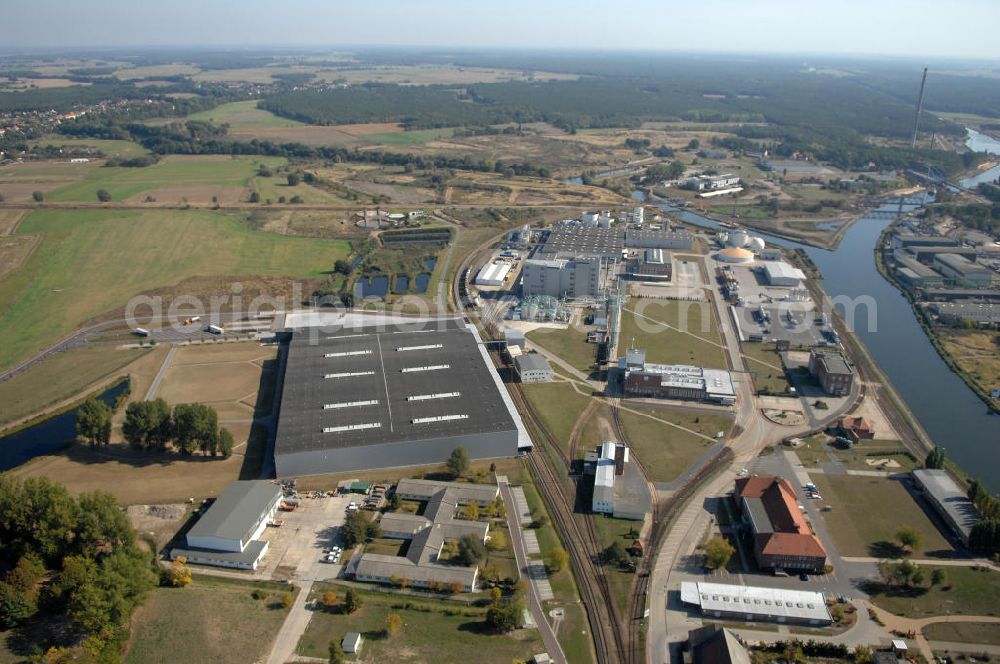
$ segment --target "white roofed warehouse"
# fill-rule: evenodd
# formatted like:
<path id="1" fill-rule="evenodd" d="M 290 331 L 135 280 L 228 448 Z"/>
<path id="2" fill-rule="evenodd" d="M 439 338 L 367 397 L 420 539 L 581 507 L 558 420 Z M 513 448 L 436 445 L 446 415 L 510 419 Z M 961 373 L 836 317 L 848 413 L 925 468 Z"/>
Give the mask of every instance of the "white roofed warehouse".
<path id="1" fill-rule="evenodd" d="M 278 509 L 282 496 L 281 488 L 267 480 L 234 481 L 217 500 L 211 505 L 186 534 L 186 547 L 172 549 L 171 558 L 184 556 L 192 563 L 254 570 L 269 548 L 267 542 L 258 539 Z"/>
<path id="2" fill-rule="evenodd" d="M 715 618 L 768 621 L 783 623 L 809 625 L 829 625 L 833 621 L 822 593 L 816 592 L 701 582 L 681 582 L 681 599 L 684 604 L 699 607 L 703 616 Z"/>
<path id="3" fill-rule="evenodd" d="M 308 328 L 294 331 L 288 346 L 275 447 L 275 464 L 278 477 L 287 477 L 380 468 L 443 463 L 455 448 L 464 447 L 472 459 L 512 457 L 532 443 L 474 327 L 457 318 L 438 318 L 406 323 L 394 318 L 390 324 L 374 316 L 354 315 L 355 322 L 332 329 Z"/>

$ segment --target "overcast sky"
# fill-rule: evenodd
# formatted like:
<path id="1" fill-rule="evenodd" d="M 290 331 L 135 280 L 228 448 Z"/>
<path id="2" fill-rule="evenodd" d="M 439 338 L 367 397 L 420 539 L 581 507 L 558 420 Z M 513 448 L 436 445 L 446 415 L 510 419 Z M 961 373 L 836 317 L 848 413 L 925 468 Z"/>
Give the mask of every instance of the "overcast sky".
<path id="1" fill-rule="evenodd" d="M 95 46 L 339 46 L 356 44 L 623 50 L 647 50 L 910 55 L 1000 60 L 1000 0 L 635 0 L 371 0 L 0 0 L 4 48 Z"/>

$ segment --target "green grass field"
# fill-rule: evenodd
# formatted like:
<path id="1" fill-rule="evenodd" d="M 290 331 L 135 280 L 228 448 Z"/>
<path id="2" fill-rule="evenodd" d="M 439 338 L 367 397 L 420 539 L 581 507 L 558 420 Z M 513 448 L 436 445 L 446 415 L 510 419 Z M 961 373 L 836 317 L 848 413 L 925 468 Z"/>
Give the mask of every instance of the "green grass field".
<path id="1" fill-rule="evenodd" d="M 209 662 L 240 664 L 260 660 L 265 657 L 288 612 L 279 605 L 279 594 L 287 587 L 276 583 L 254 583 L 197 575 L 187 588 L 157 588 L 136 612 L 133 621 L 133 635 L 123 660 L 127 664 L 154 664 L 172 662 Z M 250 595 L 256 587 L 270 591 L 268 599 L 256 600 Z"/>
<path id="2" fill-rule="evenodd" d="M 348 661 L 476 662 L 480 664 L 508 664 L 515 659 L 526 660 L 544 648 L 537 630 L 520 630 L 504 635 L 490 633 L 484 626 L 485 609 L 472 607 L 464 603 L 405 597 L 390 594 L 360 591 L 364 605 L 353 614 L 319 610 L 315 611 L 296 651 L 305 656 L 327 658 L 330 640 L 340 641 L 347 632 L 360 632 L 364 640 L 359 655 L 348 655 Z M 389 637 L 384 634 L 386 615 L 396 613 L 402 618 L 403 626 L 398 634 Z M 313 597 L 320 597 L 331 588 L 342 598 L 347 589 L 336 584 L 318 583 L 313 590 Z"/>
<path id="3" fill-rule="evenodd" d="M 710 304 L 705 302 L 633 300 L 627 302 L 622 313 L 620 340 L 624 347 L 646 349 L 646 361 L 673 364 L 687 364 L 710 368 L 726 368 L 723 352 L 717 344 L 721 343 L 718 328 Z M 670 327 L 657 324 L 662 323 Z"/>
<path id="4" fill-rule="evenodd" d="M 270 202 L 277 203 L 282 196 L 290 202 L 293 197 L 298 196 L 303 204 L 351 205 L 351 201 L 339 197 L 322 189 L 303 183 L 293 186 L 287 185 L 287 178 L 280 176 L 270 177 L 253 177 L 252 185 L 259 195 L 262 203 Z M 347 217 L 346 213 L 327 213 L 327 219 Z"/>
<path id="5" fill-rule="evenodd" d="M 713 444 L 703 438 L 655 420 L 627 411 L 621 411 L 621 420 L 630 445 L 653 482 L 669 482 L 674 480 L 697 460 Z M 732 418 L 722 416 L 662 411 L 650 411 L 653 415 L 710 437 L 715 437 L 719 430 L 727 434 L 734 424 Z"/>
<path id="6" fill-rule="evenodd" d="M 454 129 L 437 129 L 435 130 L 421 130 L 397 132 L 386 132 L 364 135 L 363 140 L 367 143 L 372 143 L 389 147 L 407 147 L 425 143 L 442 138 L 450 138 L 453 134 Z"/>
<path id="7" fill-rule="evenodd" d="M 524 384 L 525 394 L 550 432 L 559 442 L 564 452 L 568 453 L 571 433 L 579 416 L 588 403 L 589 398 L 576 392 L 570 384 L 563 382 Z"/>
<path id="8" fill-rule="evenodd" d="M 922 631 L 927 640 L 969 644 L 969 649 L 973 650 L 972 644 L 1000 645 L 1000 626 L 995 623 L 985 623 L 966 622 L 962 623 L 937 623 L 926 626 Z"/>
<path id="9" fill-rule="evenodd" d="M 897 529 L 904 525 L 914 528 L 921 536 L 922 544 L 913 554 L 919 557 L 941 552 L 951 552 L 951 547 L 932 522 L 910 495 L 900 481 L 885 478 L 813 473 L 811 476 L 824 498 L 824 502 L 834 509 L 823 514 L 830 532 L 841 554 L 845 556 L 878 556 L 886 543 L 892 543 Z M 875 509 L 876 506 L 891 506 L 891 509 Z"/>
<path id="10" fill-rule="evenodd" d="M 878 592 L 872 595 L 873 603 L 895 614 L 915 618 L 940 615 L 1000 615 L 1000 573 L 981 568 L 948 566 L 943 568 L 947 576 L 947 583 L 941 586 L 924 587 L 914 592 Z M 928 580 L 936 567 L 925 565 L 920 567 Z M 994 625 L 992 629 L 1000 631 L 1000 627 Z"/>
<path id="11" fill-rule="evenodd" d="M 526 336 L 533 342 L 562 359 L 575 368 L 585 373 L 589 373 L 596 360 L 596 345 L 587 343 L 585 332 L 570 326 L 564 329 L 546 328 L 539 328 L 528 332 Z"/>
<path id="12" fill-rule="evenodd" d="M 197 121 L 207 121 L 216 124 L 228 124 L 234 130 L 257 127 L 285 127 L 304 126 L 301 122 L 277 116 L 268 111 L 257 108 L 257 100 L 250 100 L 223 104 L 215 108 L 190 115 L 185 119 Z"/>
<path id="13" fill-rule="evenodd" d="M 108 157 L 114 157 L 129 158 L 144 155 L 150 152 L 137 143 L 125 140 L 110 140 L 85 137 L 74 137 L 56 134 L 49 134 L 33 141 L 31 145 L 46 147 L 51 145 L 67 149 L 88 149 L 98 150 Z"/>
<path id="14" fill-rule="evenodd" d="M 758 391 L 768 394 L 786 394 L 791 386 L 785 375 L 782 360 L 773 343 L 742 343 L 741 349 L 746 361 L 747 367 L 753 378 L 754 384 Z"/>
<path id="15" fill-rule="evenodd" d="M 350 249 L 348 242 L 287 237 L 251 230 L 232 216 L 208 211 L 151 210 L 147 211 L 67 210 L 40 210 L 32 212 L 20 225 L 18 233 L 43 233 L 43 240 L 25 266 L 0 281 L 0 367 L 6 367 L 50 345 L 93 316 L 125 306 L 129 298 L 141 292 L 173 285 L 189 277 L 264 276 L 316 277 L 337 259 L 346 257 Z"/>
<path id="16" fill-rule="evenodd" d="M 48 358 L 28 371 L 0 383 L 0 426 L 18 419 L 30 416 L 49 405 L 72 397 L 94 383 L 112 375 L 123 367 L 147 353 L 149 349 L 124 349 L 102 346 L 64 351 Z"/>
<path id="17" fill-rule="evenodd" d="M 186 188 L 194 192 L 209 187 L 235 189 L 246 187 L 261 163 L 274 169 L 286 163 L 283 158 L 271 157 L 223 157 L 215 158 L 168 157 L 154 165 L 141 168 L 93 168 L 88 170 L 84 180 L 53 192 L 47 196 L 47 200 L 59 202 L 76 201 L 96 201 L 96 191 L 103 188 L 110 193 L 113 201 L 121 201 L 142 193 L 166 189 L 179 199 Z"/>

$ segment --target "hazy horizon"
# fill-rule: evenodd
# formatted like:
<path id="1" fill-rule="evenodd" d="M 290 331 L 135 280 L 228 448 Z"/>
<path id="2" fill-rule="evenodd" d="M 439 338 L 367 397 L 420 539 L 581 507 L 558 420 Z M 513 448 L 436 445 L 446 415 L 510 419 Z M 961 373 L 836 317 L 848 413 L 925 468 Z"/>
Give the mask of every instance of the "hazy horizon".
<path id="1" fill-rule="evenodd" d="M 732 0 L 705 0 L 697 4 L 666 1 L 636 0 L 625 13 L 619 6 L 591 0 L 510 1 L 498 6 L 450 0 L 435 0 L 419 3 L 390 0 L 365 5 L 307 0 L 283 7 L 263 0 L 178 0 L 153 6 L 121 0 L 96 0 L 84 3 L 61 0 L 38 0 L 4 8 L 5 24 L 18 27 L 6 34 L 5 45 L 9 51 L 117 48 L 320 49 L 389 47 L 473 50 L 492 49 L 633 52 L 651 51 L 714 55 L 811 55 L 1000 61 L 1000 3 L 990 0 L 965 0 L 949 4 L 919 0 L 844 0 L 837 4 L 766 0 L 751 3 Z"/>

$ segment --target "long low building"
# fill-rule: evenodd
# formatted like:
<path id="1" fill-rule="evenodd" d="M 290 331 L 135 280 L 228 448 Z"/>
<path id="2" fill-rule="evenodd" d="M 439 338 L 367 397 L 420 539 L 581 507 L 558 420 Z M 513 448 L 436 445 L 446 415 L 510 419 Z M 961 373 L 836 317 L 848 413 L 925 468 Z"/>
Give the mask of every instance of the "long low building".
<path id="1" fill-rule="evenodd" d="M 917 469 L 912 472 L 913 477 L 923 491 L 924 495 L 953 532 L 967 545 L 973 528 L 981 519 L 980 514 L 965 492 L 961 490 L 952 477 L 944 469 Z"/>
<path id="2" fill-rule="evenodd" d="M 492 262 L 483 266 L 475 279 L 475 284 L 481 286 L 502 286 L 505 282 L 512 268 L 512 264 L 508 262 Z"/>
<path id="3" fill-rule="evenodd" d="M 671 365 L 645 362 L 645 350 L 631 349 L 619 362 L 619 368 L 624 369 L 623 388 L 626 395 L 638 397 L 650 397 L 714 402 L 728 405 L 735 403 L 735 389 L 730 372 L 724 370 L 710 369 L 686 365 Z"/>
<path id="4" fill-rule="evenodd" d="M 780 623 L 810 625 L 828 625 L 832 623 L 832 618 L 823 595 L 817 592 L 702 582 L 681 582 L 681 600 L 685 604 L 699 608 L 705 617 L 754 621 L 767 621 Z"/>
<path id="5" fill-rule="evenodd" d="M 302 328 L 292 333 L 286 359 L 275 450 L 276 475 L 284 477 L 442 463 L 456 447 L 464 447 L 473 459 L 510 457 L 531 446 L 530 438 L 474 327 L 457 318 L 438 318 L 409 322 L 357 314 L 343 319 L 340 326 Z"/>
<path id="6" fill-rule="evenodd" d="M 259 538 L 276 513 L 282 498 L 281 487 L 267 481 L 234 481 L 205 512 L 185 535 L 186 547 L 177 547 L 170 550 L 173 560 L 183 555 L 191 563 L 246 569 L 255 569 L 268 550 L 268 543 Z"/>

